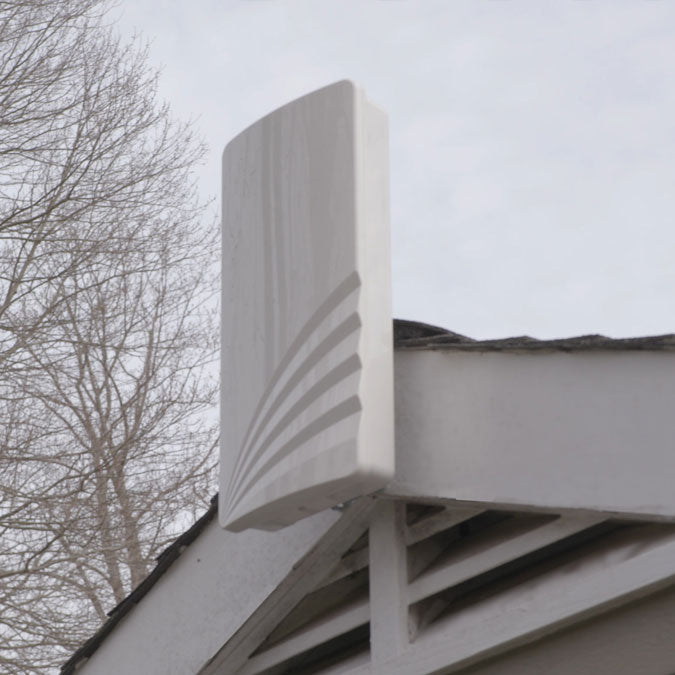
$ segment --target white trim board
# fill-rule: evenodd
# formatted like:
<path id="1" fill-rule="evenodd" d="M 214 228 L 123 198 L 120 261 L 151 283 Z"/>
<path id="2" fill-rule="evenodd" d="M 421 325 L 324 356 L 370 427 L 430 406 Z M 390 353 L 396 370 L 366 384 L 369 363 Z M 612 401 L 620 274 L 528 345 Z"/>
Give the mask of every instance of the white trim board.
<path id="1" fill-rule="evenodd" d="M 672 488 L 675 467 L 675 354 L 664 352 L 527 353 L 523 354 L 438 351 L 404 351 L 395 353 L 396 429 L 396 473 L 385 492 L 395 497 L 425 499 L 444 498 L 485 507 L 496 505 L 518 509 L 566 510 L 617 514 L 646 519 L 675 519 L 675 492 Z"/>

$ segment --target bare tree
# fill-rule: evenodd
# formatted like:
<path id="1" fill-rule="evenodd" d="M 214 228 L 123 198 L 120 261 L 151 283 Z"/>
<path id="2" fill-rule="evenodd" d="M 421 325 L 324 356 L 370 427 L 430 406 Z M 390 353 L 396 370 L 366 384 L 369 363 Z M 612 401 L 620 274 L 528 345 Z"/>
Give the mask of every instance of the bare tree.
<path id="1" fill-rule="evenodd" d="M 0 327 L 3 332 L 0 356 L 6 363 L 47 320 L 62 297 L 62 286 L 78 267 L 107 266 L 108 257 L 139 245 L 153 246 L 153 237 L 161 235 L 162 214 L 195 208 L 185 175 L 202 153 L 186 127 L 173 124 L 166 106 L 156 105 L 156 74 L 148 70 L 145 52 L 132 45 L 122 47 L 109 30 L 101 26 L 101 0 L 13 0 L 0 2 L 0 200 Z"/>
<path id="2" fill-rule="evenodd" d="M 212 414 L 217 382 L 214 371 L 216 333 L 213 312 L 215 233 L 196 197 L 190 173 L 203 151 L 186 126 L 176 124 L 156 98 L 156 74 L 148 68 L 145 52 L 134 45 L 122 46 L 104 22 L 105 5 L 98 0 L 0 0 L 0 417 L 0 663 L 2 673 L 46 673 L 105 619 L 105 613 L 145 577 L 153 558 L 206 501 L 212 489 L 216 427 Z"/>

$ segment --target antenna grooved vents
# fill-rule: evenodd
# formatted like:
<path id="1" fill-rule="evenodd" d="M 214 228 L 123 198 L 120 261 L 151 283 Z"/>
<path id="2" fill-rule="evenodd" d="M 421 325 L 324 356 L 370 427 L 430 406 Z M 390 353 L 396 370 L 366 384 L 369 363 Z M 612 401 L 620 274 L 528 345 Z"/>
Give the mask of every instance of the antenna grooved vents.
<path id="1" fill-rule="evenodd" d="M 389 251 L 387 127 L 385 115 L 366 101 L 362 92 L 349 82 L 339 82 L 281 107 L 247 129 L 228 145 L 223 156 L 223 269 L 220 522 L 235 531 L 251 527 L 273 530 L 325 508 L 383 487 L 394 475 L 392 329 Z"/>

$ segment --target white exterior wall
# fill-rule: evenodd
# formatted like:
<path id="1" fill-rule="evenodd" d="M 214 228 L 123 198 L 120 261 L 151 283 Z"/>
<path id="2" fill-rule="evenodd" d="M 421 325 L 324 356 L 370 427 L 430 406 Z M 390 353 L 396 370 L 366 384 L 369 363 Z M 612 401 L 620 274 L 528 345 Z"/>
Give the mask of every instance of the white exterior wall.
<path id="1" fill-rule="evenodd" d="M 78 671 L 78 675 L 187 675 L 196 673 L 234 633 L 248 617 L 290 572 L 294 564 L 339 517 L 339 513 L 329 510 L 301 521 L 281 531 L 272 533 L 252 530 L 237 534 L 223 531 L 214 519 L 131 612 L 125 616 L 94 654 Z"/>

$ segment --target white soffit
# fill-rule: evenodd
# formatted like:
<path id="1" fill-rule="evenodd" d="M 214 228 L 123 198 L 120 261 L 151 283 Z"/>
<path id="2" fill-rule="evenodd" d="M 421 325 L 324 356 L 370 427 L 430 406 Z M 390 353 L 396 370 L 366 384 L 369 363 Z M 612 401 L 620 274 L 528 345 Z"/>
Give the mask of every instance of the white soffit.
<path id="1" fill-rule="evenodd" d="M 393 477 L 394 453 L 392 322 L 390 269 L 387 119 L 384 113 L 366 101 L 363 91 L 344 80 L 295 100 L 256 122 L 228 144 L 223 155 L 223 247 L 220 523 L 235 532 L 246 528 L 277 529 L 310 514 L 383 487 Z"/>

